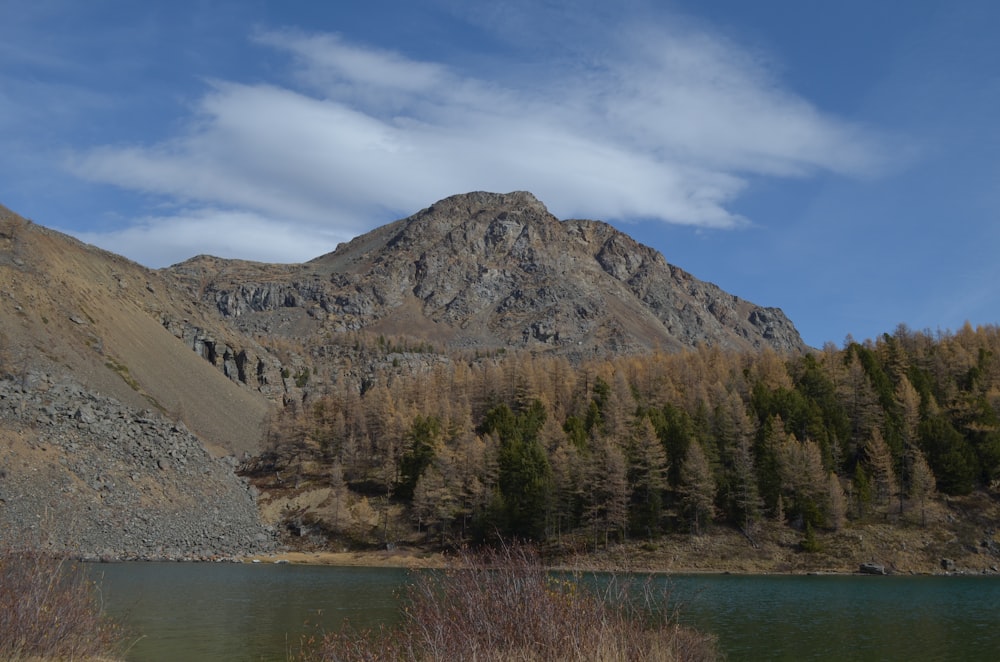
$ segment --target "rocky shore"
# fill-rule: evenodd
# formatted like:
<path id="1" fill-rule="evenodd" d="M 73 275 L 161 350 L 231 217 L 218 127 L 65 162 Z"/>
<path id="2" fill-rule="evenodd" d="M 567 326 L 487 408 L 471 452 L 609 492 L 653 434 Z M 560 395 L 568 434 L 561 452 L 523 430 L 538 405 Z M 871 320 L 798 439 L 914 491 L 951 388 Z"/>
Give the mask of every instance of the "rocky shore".
<path id="1" fill-rule="evenodd" d="M 30 373 L 17 379 L 0 379 L 0 545 L 41 547 L 91 560 L 175 559 L 200 560 L 233 559 L 275 550 L 276 533 L 259 520 L 256 489 L 236 474 L 237 457 L 214 458 L 186 427 L 153 410 L 138 411 L 115 400 L 88 392 L 70 379 L 42 373 Z"/>

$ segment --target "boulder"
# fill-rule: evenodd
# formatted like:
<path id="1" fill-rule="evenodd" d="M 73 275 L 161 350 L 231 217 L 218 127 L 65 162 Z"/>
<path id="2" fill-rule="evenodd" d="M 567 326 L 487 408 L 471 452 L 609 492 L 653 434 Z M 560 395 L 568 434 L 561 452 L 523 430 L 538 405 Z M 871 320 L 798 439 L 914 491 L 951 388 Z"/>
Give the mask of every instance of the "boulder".
<path id="1" fill-rule="evenodd" d="M 879 564 L 872 562 L 861 563 L 859 567 L 859 572 L 863 574 L 878 575 L 886 575 L 887 573 L 884 565 Z"/>

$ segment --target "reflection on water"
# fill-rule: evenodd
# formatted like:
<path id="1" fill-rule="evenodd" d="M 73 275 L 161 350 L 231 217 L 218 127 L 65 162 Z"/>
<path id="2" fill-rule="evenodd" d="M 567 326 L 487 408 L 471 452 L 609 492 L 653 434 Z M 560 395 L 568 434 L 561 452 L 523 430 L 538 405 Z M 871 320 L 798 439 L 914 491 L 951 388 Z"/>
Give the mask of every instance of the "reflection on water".
<path id="1" fill-rule="evenodd" d="M 716 634 L 729 660 L 1000 660 L 1000 577 L 706 576 L 669 577 L 672 600 L 679 606 L 682 621 Z M 105 602 L 111 615 L 125 618 L 130 629 L 142 636 L 131 649 L 128 659 L 140 662 L 169 661 L 287 660 L 302 635 L 320 628 L 337 628 L 345 619 L 364 627 L 397 619 L 398 593 L 408 574 L 401 569 L 316 567 L 264 564 L 230 564 L 142 563 L 92 566 L 95 573 L 102 574 Z"/>

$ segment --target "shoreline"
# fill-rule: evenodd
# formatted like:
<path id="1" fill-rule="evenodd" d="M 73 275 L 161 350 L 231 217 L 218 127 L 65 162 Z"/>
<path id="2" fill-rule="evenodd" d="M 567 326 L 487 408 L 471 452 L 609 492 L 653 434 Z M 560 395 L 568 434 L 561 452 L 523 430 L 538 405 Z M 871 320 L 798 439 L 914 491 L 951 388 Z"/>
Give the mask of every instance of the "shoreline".
<path id="1" fill-rule="evenodd" d="M 286 550 L 245 557 L 244 563 L 263 563 L 347 567 L 400 568 L 426 569 L 447 567 L 446 555 L 440 552 L 417 552 L 400 550 L 390 551 L 382 550 L 334 552 L 330 551 L 314 551 L 310 552 Z"/>
<path id="2" fill-rule="evenodd" d="M 223 563 L 257 565 L 296 565 L 322 567 L 367 568 L 389 568 L 413 570 L 448 568 L 447 555 L 441 552 L 391 551 L 377 550 L 344 552 L 316 551 L 309 552 L 286 550 L 257 554 L 210 557 L 150 557 L 116 558 L 85 556 L 70 557 L 79 562 L 91 564 L 146 563 Z M 615 572 L 675 576 L 703 576 L 788 577 L 821 576 L 843 577 L 862 576 L 880 576 L 862 571 L 839 568 L 766 569 L 685 567 L 657 568 L 646 565 L 627 567 L 615 564 L 587 563 L 572 564 L 558 563 L 549 566 L 550 570 L 564 572 Z M 986 569 L 978 571 L 968 568 L 949 570 L 888 570 L 882 577 L 998 577 L 1000 573 Z"/>
<path id="3" fill-rule="evenodd" d="M 811 551 L 803 549 L 801 532 L 777 522 L 760 522 L 752 541 L 735 529 L 724 525 L 714 526 L 701 535 L 673 534 L 646 540 L 631 540 L 596 549 L 576 538 L 540 548 L 545 564 L 560 571 L 629 572 L 682 575 L 714 574 L 719 575 L 783 576 L 879 574 L 902 576 L 1000 576 L 1000 540 L 984 518 L 961 526 L 950 523 L 943 508 L 927 527 L 878 521 L 860 523 L 835 531 L 817 533 L 818 548 Z M 99 562 L 156 561 L 170 562 L 224 562 L 386 568 L 445 568 L 452 556 L 449 552 L 410 541 L 379 547 L 356 548 L 309 546 L 303 547 L 276 540 L 269 546 L 252 545 L 237 551 L 198 549 L 151 553 L 68 553 L 80 561 Z M 1000 507 L 986 513 L 1000 516 Z"/>
<path id="4" fill-rule="evenodd" d="M 419 569 L 438 569 L 448 567 L 447 555 L 440 552 L 413 552 L 403 551 L 391 552 L 374 550 L 370 551 L 338 552 L 318 551 L 310 552 L 288 551 L 249 556 L 234 562 L 247 563 L 304 565 L 313 566 Z M 767 570 L 692 568 L 672 568 L 668 569 L 645 567 L 622 568 L 618 566 L 586 563 L 576 564 L 557 563 L 551 566 L 550 570 L 570 572 L 621 572 L 662 575 L 695 576 L 701 575 L 762 576 L 835 576 L 839 577 L 862 576 L 878 576 L 858 570 L 835 569 Z M 884 576 L 910 577 L 923 576 L 997 576 L 996 572 L 950 571 L 941 570 L 936 572 L 924 571 L 887 571 Z"/>

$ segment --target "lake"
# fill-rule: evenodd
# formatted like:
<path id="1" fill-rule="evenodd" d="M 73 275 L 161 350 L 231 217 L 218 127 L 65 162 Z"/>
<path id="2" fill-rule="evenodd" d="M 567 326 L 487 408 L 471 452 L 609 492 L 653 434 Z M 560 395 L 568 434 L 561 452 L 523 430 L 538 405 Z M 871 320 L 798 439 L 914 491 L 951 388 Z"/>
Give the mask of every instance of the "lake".
<path id="1" fill-rule="evenodd" d="M 683 622 L 716 634 L 729 660 L 1000 660 L 1000 577 L 747 576 L 699 575 L 665 577 Z M 122 621 L 138 636 L 127 657 L 137 662 L 286 660 L 302 634 L 337 627 L 346 619 L 363 627 L 396 620 L 399 591 L 407 579 L 407 570 L 254 564 L 129 563 L 90 566 L 100 579 L 107 612 Z"/>

